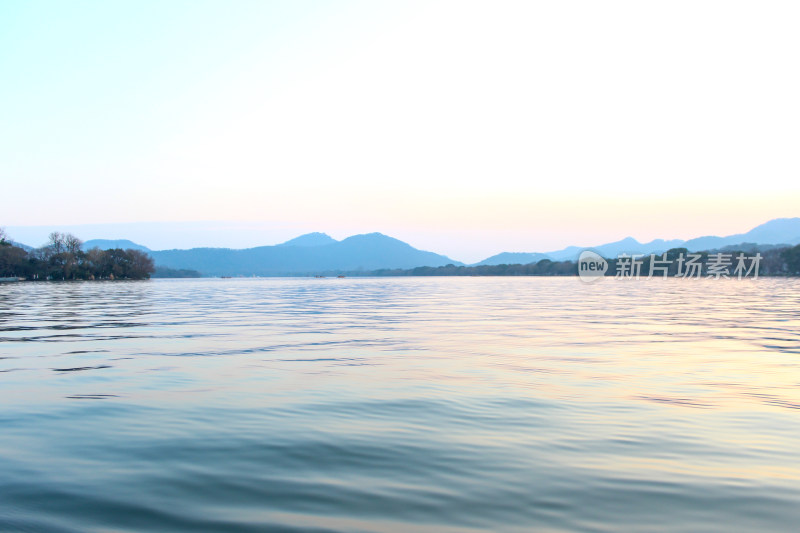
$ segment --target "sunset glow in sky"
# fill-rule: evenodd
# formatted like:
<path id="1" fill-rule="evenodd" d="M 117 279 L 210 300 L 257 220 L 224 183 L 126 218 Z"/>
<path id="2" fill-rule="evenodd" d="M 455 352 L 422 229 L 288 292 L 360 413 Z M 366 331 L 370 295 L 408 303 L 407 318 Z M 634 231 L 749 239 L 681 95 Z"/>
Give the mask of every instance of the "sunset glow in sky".
<path id="1" fill-rule="evenodd" d="M 795 2 L 244 2 L 9 2 L 0 3 L 0 226 L 57 225 L 146 222 L 222 221 L 262 228 L 266 245 L 309 231 L 324 231 L 335 237 L 379 231 L 461 260 L 476 260 L 501 251 L 546 251 L 572 244 L 587 245 L 633 236 L 640 240 L 740 233 L 772 218 L 800 216 L 800 68 L 800 5 Z"/>

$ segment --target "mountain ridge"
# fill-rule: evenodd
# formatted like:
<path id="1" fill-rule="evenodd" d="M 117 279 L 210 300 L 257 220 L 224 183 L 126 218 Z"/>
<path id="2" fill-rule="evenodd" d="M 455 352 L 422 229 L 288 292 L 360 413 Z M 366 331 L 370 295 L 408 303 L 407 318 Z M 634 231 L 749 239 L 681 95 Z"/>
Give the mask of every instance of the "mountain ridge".
<path id="1" fill-rule="evenodd" d="M 149 253 L 153 251 L 147 247 L 126 239 L 91 239 L 84 242 L 81 248 L 85 251 L 95 248 L 99 248 L 104 250 L 117 248 L 124 249 L 135 249 Z"/>
<path id="2" fill-rule="evenodd" d="M 237 249 L 214 247 L 198 247 L 187 249 L 155 250 L 126 239 L 92 239 L 85 242 L 82 248 L 131 248 L 147 252 L 155 259 L 158 266 L 202 271 L 205 275 L 295 275 L 339 271 L 361 271 L 454 265 L 464 264 L 443 255 L 418 249 L 400 240 L 377 232 L 354 235 L 339 241 L 322 232 L 313 232 L 304 234 L 279 244 Z M 677 239 L 655 239 L 644 244 L 630 236 L 616 241 L 590 247 L 572 246 L 549 252 L 501 252 L 470 266 L 488 266 L 504 264 L 530 264 L 546 259 L 556 261 L 575 260 L 583 250 L 592 250 L 607 258 L 613 258 L 622 253 L 633 254 L 659 254 L 673 248 L 687 248 L 690 252 L 731 249 L 737 246 L 755 250 L 759 246 L 792 245 L 800 244 L 800 217 L 773 219 L 757 226 L 746 232 L 723 237 L 710 235 L 685 240 Z"/>
<path id="3" fill-rule="evenodd" d="M 331 244 L 339 242 L 325 233 L 319 232 L 313 232 L 311 233 L 304 234 L 277 245 L 275 246 L 319 246 Z"/>
<path id="4" fill-rule="evenodd" d="M 413 268 L 419 266 L 444 266 L 448 264 L 463 264 L 442 255 L 417 249 L 402 241 L 379 233 L 352 235 L 345 239 L 327 244 L 309 245 L 273 245 L 236 250 L 220 248 L 195 248 L 187 250 L 166 250 L 150 252 L 158 266 L 176 269 L 194 269 L 211 276 L 226 275 L 252 275 L 263 276 L 312 274 L 331 271 L 369 271 L 384 268 Z"/>
<path id="5" fill-rule="evenodd" d="M 667 240 L 657 239 L 642 244 L 631 236 L 621 240 L 596 246 L 583 247 L 571 246 L 560 250 L 543 253 L 552 260 L 576 260 L 579 254 L 584 250 L 592 250 L 605 257 L 615 257 L 621 253 L 634 254 L 659 254 L 673 248 L 686 248 L 691 252 L 713 250 L 745 243 L 767 245 L 785 244 L 790 245 L 800 244 L 800 217 L 773 219 L 757 226 L 745 233 L 729 235 L 724 237 L 716 236 L 703 236 L 686 240 L 678 239 Z"/>

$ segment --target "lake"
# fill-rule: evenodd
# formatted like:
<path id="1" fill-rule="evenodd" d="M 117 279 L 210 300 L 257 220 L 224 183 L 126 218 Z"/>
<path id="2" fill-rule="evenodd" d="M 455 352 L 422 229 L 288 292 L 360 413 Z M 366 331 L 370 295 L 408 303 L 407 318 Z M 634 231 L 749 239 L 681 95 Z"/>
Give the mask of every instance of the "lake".
<path id="1" fill-rule="evenodd" d="M 790 531 L 800 523 L 800 280 L 606 280 L 588 285 L 575 278 L 427 278 L 363 279 L 218 279 L 4 284 L 0 292 L 0 531 L 52 532 L 219 531 L 549 531 Z"/>

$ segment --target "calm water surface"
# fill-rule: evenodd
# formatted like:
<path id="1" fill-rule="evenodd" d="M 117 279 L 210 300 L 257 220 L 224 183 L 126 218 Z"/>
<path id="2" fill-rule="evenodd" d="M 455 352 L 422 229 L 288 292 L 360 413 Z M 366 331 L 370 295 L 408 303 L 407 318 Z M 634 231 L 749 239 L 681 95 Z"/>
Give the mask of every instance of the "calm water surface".
<path id="1" fill-rule="evenodd" d="M 9 284 L 0 286 L 0 531 L 95 532 L 162 531 L 671 531 L 791 531 L 800 521 L 800 280 L 695 281 L 688 280 L 612 281 L 586 285 L 573 278 L 397 278 L 393 279 L 269 279 Z"/>

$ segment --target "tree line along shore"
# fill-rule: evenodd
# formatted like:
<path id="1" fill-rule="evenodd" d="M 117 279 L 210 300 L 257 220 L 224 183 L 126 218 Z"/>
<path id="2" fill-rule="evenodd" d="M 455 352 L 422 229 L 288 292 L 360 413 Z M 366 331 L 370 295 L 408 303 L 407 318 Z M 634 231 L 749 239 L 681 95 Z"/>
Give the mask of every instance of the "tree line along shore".
<path id="1" fill-rule="evenodd" d="M 740 247 L 729 247 L 719 251 L 690 253 L 686 248 L 672 248 L 664 254 L 645 255 L 638 259 L 638 265 L 634 272 L 630 272 L 630 277 L 647 277 L 651 271 L 651 263 L 655 267 L 659 262 L 668 266 L 654 268 L 658 273 L 658 277 L 680 277 L 686 275 L 686 268 L 684 260 L 690 256 L 696 256 L 697 277 L 707 277 L 711 267 L 718 259 L 717 254 L 721 254 L 731 263 L 725 277 L 736 277 L 735 270 L 737 257 L 740 253 L 747 257 L 747 266 L 751 266 L 755 255 L 759 254 L 757 275 L 775 277 L 800 275 L 800 245 L 792 247 L 764 247 L 759 250 L 758 245 L 743 245 Z M 528 264 L 511 264 L 468 266 L 449 265 L 437 267 L 420 267 L 409 269 L 383 269 L 370 272 L 370 276 L 578 276 L 578 263 L 574 261 L 554 261 L 544 259 L 537 262 Z M 617 276 L 624 268 L 625 258 L 607 258 L 608 267 L 604 276 Z M 748 277 L 753 277 L 754 272 L 750 271 Z M 350 271 L 349 275 L 359 275 Z"/>
<path id="2" fill-rule="evenodd" d="M 132 249 L 112 249 L 102 250 L 98 248 L 82 250 L 83 242 L 73 235 L 56 232 L 51 233 L 46 245 L 35 249 L 27 250 L 8 241 L 5 234 L 0 228 L 0 278 L 13 278 L 33 281 L 56 280 L 135 280 L 148 279 L 155 271 L 154 261 L 147 253 Z"/>

